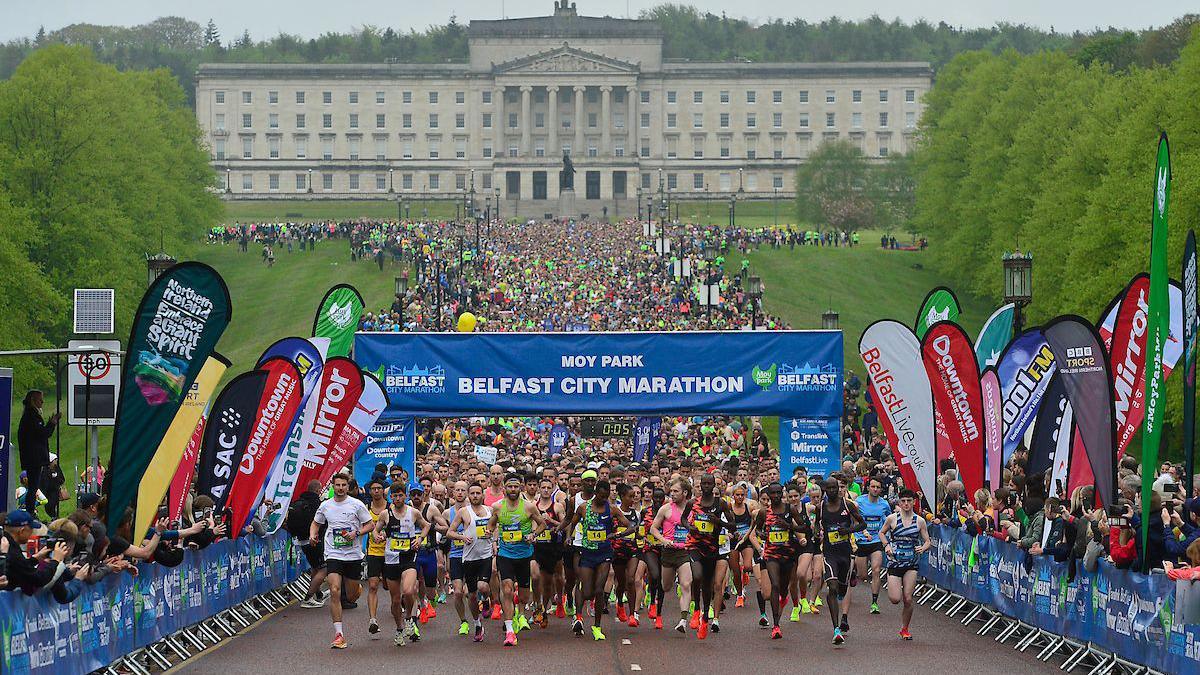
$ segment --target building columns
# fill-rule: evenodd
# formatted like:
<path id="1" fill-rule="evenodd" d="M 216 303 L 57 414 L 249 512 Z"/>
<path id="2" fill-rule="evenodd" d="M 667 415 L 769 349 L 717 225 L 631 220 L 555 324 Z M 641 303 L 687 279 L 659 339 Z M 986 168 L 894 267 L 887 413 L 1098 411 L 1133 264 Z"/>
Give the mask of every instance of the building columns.
<path id="1" fill-rule="evenodd" d="M 584 139 L 584 123 L 583 108 L 586 91 L 586 87 L 582 86 L 576 86 L 573 88 L 575 108 L 575 117 L 574 144 L 572 150 L 572 156 L 577 157 L 585 156 L 584 149 L 585 144 Z"/>
<path id="2" fill-rule="evenodd" d="M 639 156 L 638 149 L 639 136 L 638 115 L 637 99 L 638 93 L 634 86 L 627 86 L 626 91 L 627 103 L 628 111 L 626 121 L 626 132 L 627 136 L 626 147 L 626 152 L 632 156 Z"/>
<path id="3" fill-rule="evenodd" d="M 558 132 L 559 128 L 558 113 L 558 101 L 557 97 L 559 86 L 547 86 L 548 116 L 547 123 L 549 131 L 546 152 L 547 156 L 554 156 L 562 154 L 558 149 Z"/>
<path id="4" fill-rule="evenodd" d="M 501 86 L 497 88 L 493 95 L 495 113 L 493 115 L 493 132 L 494 136 L 493 145 L 493 159 L 507 155 L 507 149 L 505 139 L 505 126 L 507 122 L 505 111 L 505 100 L 506 88 Z"/>
<path id="5" fill-rule="evenodd" d="M 604 85 L 600 87 L 601 95 L 601 145 L 599 154 L 603 156 L 611 156 L 612 152 L 611 139 L 611 128 L 612 124 L 611 111 L 611 97 L 612 87 L 608 85 Z"/>
<path id="6" fill-rule="evenodd" d="M 532 124 L 531 113 L 531 95 L 532 87 L 528 85 L 520 86 L 521 98 L 521 118 L 520 122 L 521 134 L 521 149 L 520 153 L 522 157 L 526 157 L 530 156 L 531 140 L 531 128 Z"/>

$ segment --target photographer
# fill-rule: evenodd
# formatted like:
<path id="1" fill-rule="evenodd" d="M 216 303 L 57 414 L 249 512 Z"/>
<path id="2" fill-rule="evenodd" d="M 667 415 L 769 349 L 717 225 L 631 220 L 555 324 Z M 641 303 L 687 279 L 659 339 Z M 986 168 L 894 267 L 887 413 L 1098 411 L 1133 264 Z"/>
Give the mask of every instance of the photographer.
<path id="1" fill-rule="evenodd" d="M 198 523 L 207 523 L 207 527 L 202 527 L 199 531 L 189 535 L 184 535 L 183 541 L 185 546 L 197 549 L 204 549 L 220 538 L 225 535 L 226 527 L 224 523 L 216 524 L 213 512 L 214 503 L 210 496 L 204 495 L 197 495 L 193 501 L 191 512 L 193 526 Z"/>
<path id="2" fill-rule="evenodd" d="M 1108 523 L 1110 527 L 1108 562 L 1121 569 L 1128 569 L 1136 562 L 1137 554 L 1136 534 L 1132 526 L 1134 515 L 1132 505 L 1127 501 L 1122 499 L 1110 510 Z"/>
<path id="3" fill-rule="evenodd" d="M 1165 518 L 1163 524 L 1165 530 L 1164 547 L 1167 559 L 1174 561 L 1186 559 L 1188 549 L 1192 543 L 1200 539 L 1200 497 L 1196 497 L 1184 501 L 1180 510 L 1173 510 L 1168 514 L 1164 511 Z"/>
<path id="4" fill-rule="evenodd" d="M 1130 521 L 1136 534 L 1134 540 L 1138 548 L 1138 561 L 1147 563 L 1145 569 L 1151 570 L 1162 567 L 1165 553 L 1164 542 L 1164 535 L 1167 528 L 1163 521 L 1170 523 L 1170 513 L 1164 508 L 1162 500 L 1157 492 L 1153 492 L 1149 510 L 1151 514 L 1160 514 L 1159 518 L 1151 516 L 1148 523 L 1142 524 L 1140 514 L 1134 514 Z M 1147 547 L 1145 551 L 1140 550 L 1141 540 L 1141 529 L 1145 525 L 1147 532 Z"/>
<path id="5" fill-rule="evenodd" d="M 27 554 L 26 547 L 35 530 L 39 530 L 44 526 L 25 510 L 14 510 L 5 516 L 3 537 L 7 545 L 5 554 L 3 576 L 7 577 L 7 588 L 21 590 L 30 596 L 41 590 L 51 588 L 68 570 L 64 562 L 72 549 L 66 542 L 55 542 L 52 548 L 42 547 L 32 556 Z"/>

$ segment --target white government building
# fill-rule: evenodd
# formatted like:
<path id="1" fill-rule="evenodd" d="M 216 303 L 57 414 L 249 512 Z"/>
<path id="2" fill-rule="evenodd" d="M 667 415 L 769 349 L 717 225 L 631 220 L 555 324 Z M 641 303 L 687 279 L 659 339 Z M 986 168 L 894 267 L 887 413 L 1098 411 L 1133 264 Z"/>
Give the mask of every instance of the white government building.
<path id="1" fill-rule="evenodd" d="M 469 22 L 469 61 L 460 64 L 204 64 L 198 69 L 196 105 L 198 118 L 229 199 L 455 199 L 473 203 L 479 215 L 499 203 L 499 216 L 630 215 L 661 189 L 673 199 L 791 198 L 794 170 L 822 141 L 850 139 L 870 158 L 909 151 L 933 73 L 928 62 L 787 63 L 707 62 L 663 58 L 663 31 L 655 21 L 579 16 L 574 2 L 556 0 L 552 16 Z M 569 155 L 575 168 L 573 191 L 562 187 L 563 154 Z"/>

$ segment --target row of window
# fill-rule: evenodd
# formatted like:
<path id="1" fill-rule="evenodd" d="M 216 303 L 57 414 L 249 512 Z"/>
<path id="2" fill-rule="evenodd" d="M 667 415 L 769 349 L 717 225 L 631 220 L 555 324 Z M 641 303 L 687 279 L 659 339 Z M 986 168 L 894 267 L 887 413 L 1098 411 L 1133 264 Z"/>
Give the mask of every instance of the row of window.
<path id="1" fill-rule="evenodd" d="M 399 190 L 404 192 L 413 191 L 419 175 L 407 172 L 399 174 L 399 185 L 392 183 L 396 179 L 388 173 L 380 172 L 365 175 L 354 172 L 347 174 L 347 186 L 350 191 L 369 190 L 372 179 L 375 193 Z M 294 187 L 296 191 L 305 192 L 309 190 L 333 191 L 335 173 L 321 172 L 315 177 L 309 172 L 294 173 Z M 428 173 L 423 175 L 422 191 L 433 192 L 442 190 L 440 173 Z M 739 176 L 742 184 L 736 187 L 752 192 L 758 190 L 758 174 L 750 172 Z M 717 175 L 717 189 L 726 192 L 732 191 L 734 175 L 730 172 L 723 172 Z M 700 172 L 691 174 L 692 189 L 702 191 L 710 189 L 707 174 Z M 241 173 L 241 190 L 252 192 L 255 188 L 255 173 Z M 281 190 L 281 173 L 268 173 L 267 178 L 267 190 L 272 191 Z M 454 173 L 453 177 L 454 189 L 458 191 L 467 190 L 467 173 Z M 784 174 L 776 172 L 770 175 L 771 189 L 784 189 Z M 667 190 L 678 190 L 679 174 L 670 171 L 666 176 Z M 492 173 L 482 172 L 481 189 L 485 192 L 492 190 Z M 641 173 L 641 188 L 650 191 L 652 183 L 652 173 Z M 320 180 L 320 186 L 308 184 L 313 180 Z"/>
<path id="2" fill-rule="evenodd" d="M 856 129 L 863 128 L 864 117 L 862 112 L 851 112 L 850 127 Z M 784 127 L 784 112 L 773 112 L 771 116 L 771 128 L 779 129 Z M 904 116 L 904 125 L 908 130 L 916 127 L 916 111 L 905 111 Z M 751 129 L 758 128 L 758 117 L 756 113 L 750 112 L 745 114 L 745 128 Z M 891 119 L 890 112 L 878 112 L 878 128 L 889 128 Z M 718 118 L 718 127 L 724 129 L 731 128 L 731 117 L 730 113 L 719 113 Z M 226 131 L 225 113 L 216 113 L 214 119 L 216 131 Z M 253 114 L 244 112 L 241 116 L 241 129 L 253 129 Z M 438 113 L 429 113 L 427 129 L 440 129 L 440 118 Z M 666 129 L 679 128 L 677 113 L 666 113 Z M 837 128 L 837 115 L 833 112 L 825 112 L 825 128 Z M 693 113 L 691 129 L 704 128 L 704 113 Z M 613 113 L 613 128 L 625 129 L 625 116 L 621 113 Z M 352 112 L 348 117 L 348 129 L 360 129 L 360 116 Z M 534 113 L 534 128 L 541 129 L 547 127 L 544 113 Z M 493 117 L 491 113 L 483 113 L 481 119 L 482 129 L 493 129 Z M 810 128 L 810 114 L 802 111 L 797 119 L 800 128 Z M 406 113 L 401 115 L 401 129 L 413 129 L 412 114 Z M 506 126 L 512 130 L 520 127 L 517 113 L 509 113 Z M 333 114 L 322 114 L 321 129 L 333 129 Z M 375 114 L 375 129 L 386 129 L 387 121 L 386 114 Z M 295 129 L 307 129 L 306 114 L 295 114 Z M 642 129 L 650 129 L 651 113 L 640 113 L 639 124 Z M 268 129 L 279 129 L 279 115 L 271 112 L 268 116 Z M 454 121 L 454 129 L 465 129 L 465 113 L 456 113 Z M 587 128 L 594 129 L 598 127 L 598 115 L 590 112 L 587 117 Z M 571 118 L 564 117 L 561 121 L 561 129 L 572 130 Z"/>
<path id="3" fill-rule="evenodd" d="M 851 103 L 862 103 L 864 96 L 864 89 L 854 89 L 849 91 Z M 825 89 L 823 98 L 828 105 L 837 102 L 837 89 Z M 784 103 L 784 90 L 776 89 L 771 91 L 771 102 L 778 105 Z M 916 89 L 903 89 L 904 103 L 912 104 L 916 102 Z M 758 100 L 758 92 L 754 90 L 744 90 L 745 103 L 756 104 Z M 882 104 L 890 101 L 890 89 L 877 89 L 877 100 Z M 666 90 L 666 104 L 678 104 L 678 90 Z M 493 100 L 493 90 L 485 89 L 480 92 L 482 104 L 491 104 Z M 729 104 L 731 100 L 731 90 L 719 90 L 718 99 L 721 104 Z M 613 98 L 618 104 L 625 101 L 625 90 L 619 87 L 613 89 Z M 692 103 L 703 104 L 705 90 L 692 90 Z M 456 90 L 453 94 L 454 104 L 465 105 L 466 92 Z M 267 92 L 267 102 L 272 105 L 279 104 L 279 91 L 272 90 Z M 558 100 L 563 103 L 571 99 L 572 91 L 563 87 L 558 93 Z M 242 104 L 253 104 L 253 91 L 241 90 Z M 375 103 L 381 105 L 386 104 L 386 92 L 378 89 L 374 94 Z M 437 91 L 427 91 L 428 104 L 438 104 L 441 93 Z M 214 90 L 215 104 L 225 104 L 226 90 Z M 359 91 L 348 91 L 348 104 L 357 105 L 360 101 Z M 809 90 L 798 90 L 798 100 L 802 105 L 810 102 Z M 322 104 L 331 105 L 333 101 L 333 91 L 321 91 Z M 306 92 L 298 89 L 294 92 L 296 104 L 306 104 Z M 402 104 L 411 104 L 413 100 L 413 91 L 401 91 Z M 546 94 L 544 90 L 533 91 L 533 101 L 540 103 L 545 102 Z M 640 93 L 640 103 L 647 104 L 651 103 L 651 92 L 643 89 Z M 597 102 L 597 92 L 593 87 L 586 90 L 587 102 Z M 511 102 L 518 102 L 520 94 L 515 90 L 509 90 L 506 97 Z"/>
<path id="4" fill-rule="evenodd" d="M 784 137 L 772 136 L 769 155 L 759 156 L 759 144 L 756 136 L 746 136 L 742 142 L 743 158 L 752 160 L 761 158 L 784 159 Z M 362 153 L 361 138 L 351 137 L 346 139 L 346 159 L 358 161 L 371 158 Z M 706 136 L 693 136 L 692 141 L 691 158 L 702 159 L 706 157 L 707 140 Z M 670 136 L 664 139 L 663 155 L 668 159 L 680 158 L 678 137 Z M 293 139 L 294 159 L 308 159 L 308 137 L 301 136 Z M 270 135 L 267 139 L 267 159 L 281 159 L 281 137 Z M 733 158 L 732 136 L 718 136 L 718 158 Z M 387 138 L 375 138 L 373 159 L 382 161 L 389 159 Z M 441 159 L 441 138 L 428 138 L 425 144 L 428 159 Z M 241 142 L 241 159 L 255 159 L 254 137 L 242 137 Z M 404 137 L 401 141 L 400 158 L 406 160 L 415 159 L 414 139 Z M 453 140 L 453 159 L 464 159 L 468 157 L 467 139 L 458 138 Z M 334 138 L 321 138 L 321 160 L 334 160 Z M 214 146 L 214 158 L 219 161 L 230 159 L 225 139 L 216 139 Z M 547 157 L 546 139 L 538 138 L 533 142 L 532 157 Z M 651 138 L 642 137 L 635 151 L 641 157 L 651 157 Z M 887 156 L 890 133 L 881 132 L 877 136 L 880 157 Z M 589 138 L 584 153 L 586 157 L 599 157 L 598 139 Z M 484 159 L 494 158 L 495 153 L 491 139 L 484 139 L 480 153 Z M 618 139 L 613 144 L 613 155 L 620 158 L 626 155 L 625 141 Z M 509 157 L 521 156 L 518 145 L 512 144 L 502 151 Z M 560 151 L 571 156 L 573 148 L 571 142 L 562 142 Z M 808 140 L 800 142 L 797 151 L 803 156 L 808 148 Z M 823 134 L 826 139 L 839 136 L 837 131 Z"/>

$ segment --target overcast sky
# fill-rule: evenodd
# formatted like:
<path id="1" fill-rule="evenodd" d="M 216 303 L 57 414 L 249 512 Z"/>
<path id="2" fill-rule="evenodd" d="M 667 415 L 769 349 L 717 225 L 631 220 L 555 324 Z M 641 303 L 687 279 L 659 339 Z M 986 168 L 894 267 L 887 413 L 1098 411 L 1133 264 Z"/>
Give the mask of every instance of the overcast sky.
<path id="1" fill-rule="evenodd" d="M 415 2 L 411 0 L 293 0 L 269 3 L 239 0 L 0 0 L 0 40 L 34 35 L 40 25 L 51 31 L 73 23 L 116 25 L 137 25 L 161 16 L 180 15 L 204 24 L 212 17 L 224 39 L 231 39 L 247 29 L 256 40 L 284 32 L 309 37 L 330 31 L 343 32 L 367 24 L 407 31 L 445 22 L 452 13 L 461 21 L 501 18 L 502 13 L 509 17 L 550 15 L 554 0 L 447 0 L 443 2 Z M 1197 7 L 1196 0 L 1159 0 L 1145 3 L 1113 0 L 907 0 L 901 3 L 878 0 L 841 0 L 836 3 L 806 3 L 769 0 L 681 0 L 700 9 L 758 21 L 776 18 L 818 21 L 835 13 L 842 18 L 860 19 L 876 13 L 888 20 L 898 17 L 907 22 L 922 18 L 966 27 L 989 26 L 998 22 L 1025 23 L 1066 32 L 1111 26 L 1137 29 L 1163 25 Z M 577 0 L 579 12 L 591 16 L 636 17 L 639 11 L 662 3 L 658 0 Z"/>

